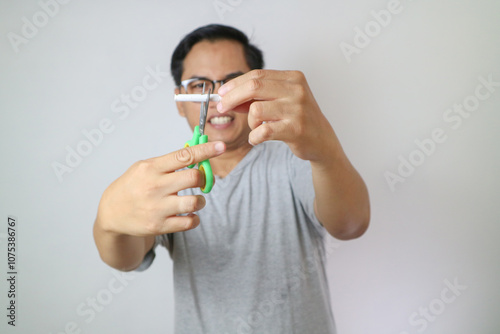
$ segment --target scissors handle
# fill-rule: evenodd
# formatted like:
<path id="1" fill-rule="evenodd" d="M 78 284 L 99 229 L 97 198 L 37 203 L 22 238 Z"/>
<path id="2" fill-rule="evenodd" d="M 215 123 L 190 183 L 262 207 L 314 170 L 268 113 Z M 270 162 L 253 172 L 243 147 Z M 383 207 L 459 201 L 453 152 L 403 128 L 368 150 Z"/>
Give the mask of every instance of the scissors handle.
<path id="1" fill-rule="evenodd" d="M 209 160 L 207 159 L 198 163 L 198 169 L 204 174 L 205 178 L 205 186 L 200 188 L 203 193 L 209 193 L 212 188 L 214 183 L 214 179 L 211 166 Z M 186 142 L 185 147 L 195 146 L 195 145 L 207 143 L 208 139 L 207 135 L 200 135 L 199 126 L 196 126 L 193 133 L 193 137 L 190 141 Z M 192 168 L 197 164 L 193 164 L 188 166 L 188 168 Z"/>

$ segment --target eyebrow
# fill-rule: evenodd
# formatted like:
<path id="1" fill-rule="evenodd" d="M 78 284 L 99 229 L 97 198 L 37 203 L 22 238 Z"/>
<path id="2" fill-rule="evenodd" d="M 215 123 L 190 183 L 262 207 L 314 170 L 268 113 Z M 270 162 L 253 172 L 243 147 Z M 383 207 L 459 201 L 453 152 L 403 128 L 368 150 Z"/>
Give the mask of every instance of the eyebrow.
<path id="1" fill-rule="evenodd" d="M 233 72 L 227 75 L 222 79 L 220 80 L 225 80 L 229 78 L 236 77 L 240 75 L 244 74 L 244 72 L 238 71 L 237 72 Z M 212 80 L 206 77 L 198 76 L 193 76 L 189 79 L 195 79 L 193 78 L 199 79 L 201 79 Z"/>

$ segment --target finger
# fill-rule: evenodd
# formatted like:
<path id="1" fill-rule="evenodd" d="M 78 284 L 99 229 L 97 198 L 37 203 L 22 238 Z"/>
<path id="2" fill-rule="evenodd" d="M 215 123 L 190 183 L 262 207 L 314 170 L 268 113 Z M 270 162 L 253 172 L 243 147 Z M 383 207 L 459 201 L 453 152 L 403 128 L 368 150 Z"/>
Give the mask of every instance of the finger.
<path id="1" fill-rule="evenodd" d="M 176 193 L 182 190 L 190 188 L 196 188 L 201 187 L 202 189 L 205 185 L 205 174 L 197 168 L 192 168 L 179 171 L 172 173 L 165 174 L 164 177 L 159 178 L 158 188 L 162 189 L 163 194 L 164 196 Z"/>
<path id="2" fill-rule="evenodd" d="M 179 150 L 156 158 L 149 159 L 149 160 L 159 172 L 172 172 L 207 159 L 215 157 L 225 152 L 226 147 L 224 142 L 220 141 L 216 141 L 185 148 Z"/>
<path id="3" fill-rule="evenodd" d="M 257 69 L 248 72 L 229 81 L 219 88 L 218 93 L 220 96 L 224 96 L 227 92 L 247 81 L 253 79 L 282 80 L 287 80 L 293 71 L 268 70 L 261 69 Z"/>
<path id="4" fill-rule="evenodd" d="M 256 101 L 254 101 L 252 100 L 241 104 L 231 110 L 232 111 L 238 112 L 241 113 L 248 113 L 251 105 Z"/>
<path id="5" fill-rule="evenodd" d="M 197 227 L 200 223 L 200 218 L 194 214 L 190 214 L 186 216 L 172 216 L 168 217 L 164 220 L 163 225 L 161 229 L 159 234 L 164 234 L 169 233 L 180 232 L 192 229 Z"/>
<path id="6" fill-rule="evenodd" d="M 287 116 L 284 110 L 283 104 L 276 101 L 267 101 L 265 102 L 257 101 L 252 103 L 250 107 L 248 117 L 248 121 L 249 127 L 253 130 L 264 122 L 269 122 L 282 120 Z"/>
<path id="7" fill-rule="evenodd" d="M 258 100 L 264 100 L 268 101 L 273 100 L 277 97 L 283 95 L 282 91 L 286 90 L 287 85 L 283 85 L 283 82 L 269 75 L 262 71 L 253 71 L 245 75 L 234 79 L 225 84 L 219 89 L 219 93 L 221 96 L 220 89 L 225 88 L 225 92 L 221 100 L 217 105 L 217 110 L 222 113 L 225 112 L 230 111 L 245 103 Z M 238 82 L 232 82 L 236 80 Z M 229 87 L 224 87 L 228 85 Z"/>
<path id="8" fill-rule="evenodd" d="M 270 140 L 278 140 L 286 142 L 292 137 L 292 131 L 290 128 L 291 126 L 287 120 L 282 120 L 280 121 L 265 123 L 260 125 L 250 132 L 249 137 L 249 142 L 253 145 L 257 145 L 263 142 Z"/>
<path id="9" fill-rule="evenodd" d="M 161 202 L 161 204 L 164 208 L 160 214 L 165 217 L 173 216 L 177 215 L 193 213 L 200 210 L 204 208 L 206 204 L 206 201 L 203 195 L 186 195 L 184 196 L 172 195 L 164 198 Z"/>

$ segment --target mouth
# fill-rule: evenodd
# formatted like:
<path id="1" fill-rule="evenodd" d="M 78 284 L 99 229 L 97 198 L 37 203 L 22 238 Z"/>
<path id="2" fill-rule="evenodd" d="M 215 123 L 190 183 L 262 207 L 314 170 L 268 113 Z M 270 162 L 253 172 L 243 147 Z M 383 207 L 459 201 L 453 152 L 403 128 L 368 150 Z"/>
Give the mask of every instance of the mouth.
<path id="1" fill-rule="evenodd" d="M 227 115 L 222 115 L 224 116 L 214 116 L 209 119 L 208 122 L 209 123 L 213 125 L 218 126 L 225 125 L 231 123 L 234 119 L 235 118 Z"/>

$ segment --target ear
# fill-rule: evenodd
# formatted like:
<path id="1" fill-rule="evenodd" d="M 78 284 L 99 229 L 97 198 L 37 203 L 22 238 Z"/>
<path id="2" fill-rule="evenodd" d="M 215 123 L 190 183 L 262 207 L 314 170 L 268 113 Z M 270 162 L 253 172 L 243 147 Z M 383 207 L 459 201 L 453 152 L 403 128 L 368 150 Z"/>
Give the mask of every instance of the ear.
<path id="1" fill-rule="evenodd" d="M 186 117 L 186 115 L 184 109 L 185 103 L 184 103 L 177 101 L 176 104 L 178 111 L 179 115 L 182 117 Z M 174 94 L 180 94 L 180 91 L 178 87 L 176 87 L 174 91 Z"/>

